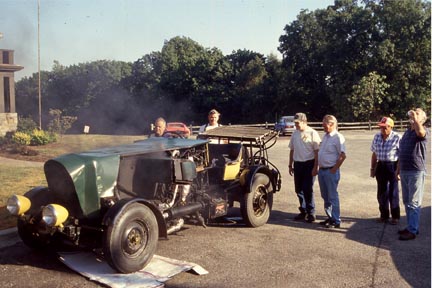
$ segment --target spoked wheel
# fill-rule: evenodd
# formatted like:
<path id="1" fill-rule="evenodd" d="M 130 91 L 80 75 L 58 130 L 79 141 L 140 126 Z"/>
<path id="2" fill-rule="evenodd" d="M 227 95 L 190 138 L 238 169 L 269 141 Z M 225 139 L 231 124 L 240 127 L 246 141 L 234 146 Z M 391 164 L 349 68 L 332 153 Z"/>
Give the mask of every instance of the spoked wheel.
<path id="1" fill-rule="evenodd" d="M 273 196 L 272 187 L 269 178 L 266 174 L 258 173 L 254 175 L 252 187 L 250 193 L 246 193 L 243 198 L 241 204 L 241 211 L 243 219 L 248 226 L 253 227 L 258 227 L 264 225 L 268 221 L 272 207 L 273 201 Z"/>
<path id="2" fill-rule="evenodd" d="M 130 273 L 138 271 L 144 268 L 151 260 L 156 250 L 158 238 L 158 228 L 157 221 L 152 211 L 144 204 L 134 203 L 130 205 L 116 217 L 116 221 L 111 225 L 107 229 L 104 236 L 104 243 L 103 247 L 105 257 L 110 266 L 122 273 Z"/>

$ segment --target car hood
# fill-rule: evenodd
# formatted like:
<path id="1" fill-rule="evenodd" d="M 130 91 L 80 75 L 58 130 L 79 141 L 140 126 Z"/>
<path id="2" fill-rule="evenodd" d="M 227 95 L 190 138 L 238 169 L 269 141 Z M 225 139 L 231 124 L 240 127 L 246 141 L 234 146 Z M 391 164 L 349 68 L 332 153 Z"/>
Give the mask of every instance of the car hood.
<path id="1" fill-rule="evenodd" d="M 116 185 L 119 172 L 119 166 L 122 156 L 127 156 L 140 155 L 189 148 L 207 143 L 207 140 L 193 140 L 177 138 L 151 138 L 130 144 L 103 148 L 77 153 L 66 154 L 47 161 L 44 166 L 45 174 L 50 191 L 57 194 L 61 199 L 70 199 L 63 204 L 69 211 L 74 210 L 78 214 L 89 216 L 100 209 L 100 198 L 114 196 L 114 189 Z M 82 211 L 77 211 L 77 207 L 73 207 L 77 200 Z"/>

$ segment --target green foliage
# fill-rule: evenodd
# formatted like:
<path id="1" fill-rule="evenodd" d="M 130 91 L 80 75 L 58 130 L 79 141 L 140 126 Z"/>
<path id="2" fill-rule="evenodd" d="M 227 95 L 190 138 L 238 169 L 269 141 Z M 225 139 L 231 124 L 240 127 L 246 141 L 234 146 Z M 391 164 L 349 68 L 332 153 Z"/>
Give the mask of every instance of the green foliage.
<path id="1" fill-rule="evenodd" d="M 20 145 L 23 146 L 33 145 L 34 146 L 45 145 L 49 143 L 55 142 L 57 141 L 57 137 L 55 133 L 48 132 L 43 130 L 35 129 L 29 133 L 21 132 L 15 132 L 9 142 L 5 136 L 3 140 L 4 144 L 10 144 L 10 142 Z M 1 141 L 0 144 L 2 144 Z"/>
<path id="2" fill-rule="evenodd" d="M 32 136 L 28 134 L 23 132 L 16 132 L 12 137 L 12 141 L 20 145 L 30 145 Z"/>
<path id="3" fill-rule="evenodd" d="M 421 107 L 430 110 L 430 2 L 414 0 L 387 1 L 364 0 L 362 5 L 353 0 L 342 0 L 329 7 L 312 12 L 302 11 L 295 21 L 285 27 L 285 35 L 281 35 L 279 50 L 284 56 L 283 66 L 287 72 L 284 82 L 292 88 L 288 93 L 287 101 L 296 101 L 291 105 L 313 114 L 333 113 L 346 121 L 366 117 L 365 107 L 357 107 L 358 102 L 348 100 L 368 93 L 359 91 L 359 86 L 371 81 L 368 74 L 373 71 L 385 78 L 389 86 L 385 87 L 386 93 L 379 102 L 367 100 L 371 115 L 395 113 L 400 118 L 406 113 L 407 107 Z M 371 108 L 371 101 L 378 105 Z"/>
<path id="4" fill-rule="evenodd" d="M 35 121 L 30 117 L 22 117 L 20 116 L 18 120 L 17 131 L 22 132 L 29 134 L 35 129 L 38 127 Z"/>
<path id="5" fill-rule="evenodd" d="M 62 112 L 61 110 L 57 109 L 50 109 L 49 113 L 52 118 L 53 118 L 48 125 L 48 130 L 53 134 L 58 134 L 62 135 L 68 130 L 72 127 L 73 123 L 77 120 L 77 117 L 69 116 L 61 116 Z"/>
<path id="6" fill-rule="evenodd" d="M 203 123 L 209 110 L 215 108 L 222 112 L 221 123 L 240 123 L 273 122 L 279 115 L 291 115 L 299 111 L 307 113 L 310 120 L 320 120 L 325 113 L 335 114 L 340 121 L 355 121 L 393 114 L 395 118 L 403 118 L 408 108 L 417 107 L 430 110 L 431 103 L 430 92 L 431 56 L 430 51 L 431 5 L 429 1 L 414 0 L 385 1 L 381 0 L 335 0 L 333 5 L 313 11 L 302 10 L 295 20 L 284 27 L 284 33 L 280 36 L 278 50 L 282 55 L 283 61 L 272 55 L 266 57 L 253 51 L 242 49 L 225 56 L 217 47 L 206 48 L 188 37 L 175 37 L 165 42 L 161 50 L 144 55 L 132 63 L 102 60 L 65 67 L 56 61 L 51 72 L 42 71 L 41 92 L 43 96 L 42 115 L 45 120 L 51 110 L 58 110 L 49 124 L 49 130 L 61 134 L 87 124 L 93 133 L 128 133 L 132 127 L 141 133 L 157 117 L 165 117 L 167 121 L 177 121 Z M 37 75 L 19 80 L 16 85 L 17 113 L 37 118 L 38 102 Z M 71 116 L 61 116 L 61 112 Z"/>
<path id="7" fill-rule="evenodd" d="M 36 129 L 34 130 L 33 130 L 31 135 L 29 136 L 31 137 L 30 141 L 30 145 L 37 146 L 41 145 L 45 145 L 52 142 L 57 139 L 51 136 L 51 133 L 45 132 L 47 131 L 41 130 Z"/>
<path id="8" fill-rule="evenodd" d="M 357 119 L 361 121 L 367 121 L 370 119 L 379 119 L 380 111 L 375 107 L 380 107 L 380 105 L 384 100 L 387 96 L 386 90 L 391 86 L 385 82 L 386 76 L 379 75 L 375 72 L 371 72 L 368 76 L 363 77 L 359 82 L 360 83 L 353 86 L 353 93 L 348 97 L 348 101 L 353 104 L 352 107 L 353 112 Z"/>

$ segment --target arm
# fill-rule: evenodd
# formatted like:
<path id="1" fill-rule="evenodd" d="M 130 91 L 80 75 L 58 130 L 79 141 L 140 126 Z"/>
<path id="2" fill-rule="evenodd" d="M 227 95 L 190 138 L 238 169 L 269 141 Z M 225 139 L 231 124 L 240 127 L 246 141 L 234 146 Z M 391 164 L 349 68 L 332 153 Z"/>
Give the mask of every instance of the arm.
<path id="1" fill-rule="evenodd" d="M 338 169 L 339 169 L 342 164 L 345 160 L 346 159 L 346 155 L 345 152 L 341 152 L 339 155 L 338 159 L 336 163 L 332 168 L 330 171 L 332 174 L 335 174 L 337 170 Z"/>
<path id="2" fill-rule="evenodd" d="M 373 152 L 371 157 L 370 176 L 371 178 L 375 177 L 375 174 L 377 162 L 377 157 L 375 152 Z"/>
<path id="3" fill-rule="evenodd" d="M 400 180 L 400 163 L 398 160 L 397 165 L 396 172 L 396 176 L 397 180 Z"/>
<path id="4" fill-rule="evenodd" d="M 318 173 L 318 154 L 319 150 L 314 150 L 314 166 L 312 172 L 312 176 L 316 176 Z"/>
<path id="5" fill-rule="evenodd" d="M 293 162 L 294 162 L 293 159 L 294 149 L 292 149 L 290 150 L 289 161 L 289 173 L 292 177 L 294 173 Z"/>
<path id="6" fill-rule="evenodd" d="M 426 131 L 423 125 L 420 121 L 418 111 L 412 111 L 410 118 L 411 118 L 412 127 L 413 127 L 415 131 L 417 136 L 423 138 L 426 136 Z"/>

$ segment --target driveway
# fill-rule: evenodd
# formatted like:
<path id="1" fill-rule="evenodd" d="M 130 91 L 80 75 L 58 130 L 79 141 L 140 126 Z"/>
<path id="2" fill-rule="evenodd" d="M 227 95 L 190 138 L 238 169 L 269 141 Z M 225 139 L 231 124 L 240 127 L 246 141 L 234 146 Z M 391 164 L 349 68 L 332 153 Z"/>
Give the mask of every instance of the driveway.
<path id="1" fill-rule="evenodd" d="M 208 287 L 346 287 L 354 288 L 373 287 L 431 287 L 431 181 L 428 175 L 421 217 L 420 235 L 413 241 L 399 241 L 397 231 L 405 225 L 405 211 L 401 202 L 402 220 L 399 227 L 375 222 L 379 214 L 377 201 L 375 179 L 369 178 L 370 152 L 369 148 L 375 131 L 343 132 L 347 141 L 347 158 L 341 169 L 341 181 L 339 186 L 342 224 L 340 229 L 326 229 L 315 223 L 311 224 L 292 220 L 299 211 L 292 178 L 287 171 L 289 137 L 282 137 L 275 147 L 270 150 L 270 159 L 282 172 L 283 179 L 282 190 L 275 195 L 273 210 L 269 223 L 259 228 L 247 228 L 241 223 L 223 226 L 189 226 L 173 235 L 167 240 L 159 241 L 157 255 L 198 263 L 209 271 L 209 275 L 199 276 L 189 273 L 182 273 L 167 281 L 165 287 L 177 288 Z M 32 251 L 19 241 L 14 241 L 0 249 L 1 287 L 101 287 L 65 267 L 52 255 Z M 314 186 L 318 220 L 324 219 L 323 203 L 317 181 Z M 237 206 L 230 211 L 234 217 L 240 213 Z"/>

